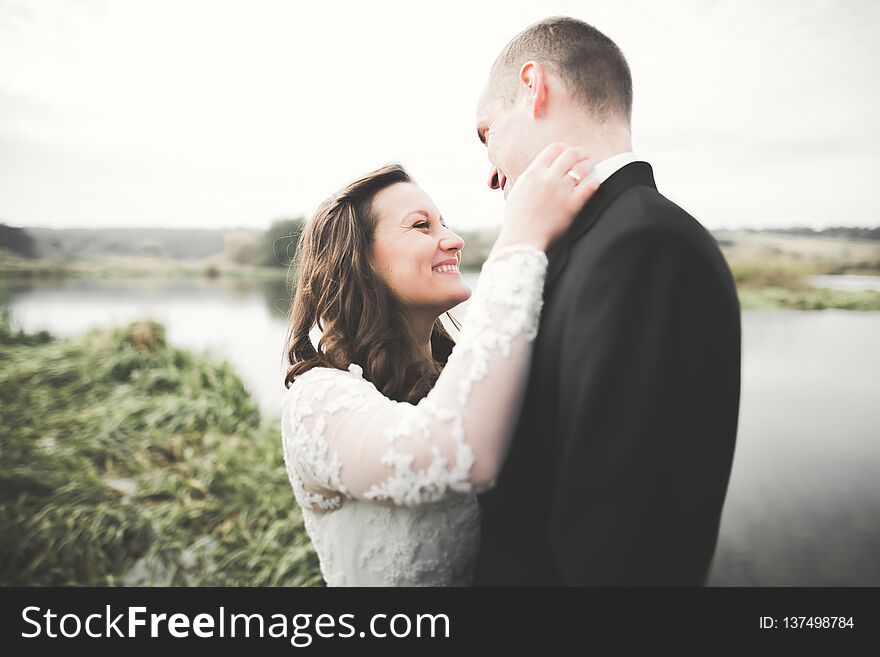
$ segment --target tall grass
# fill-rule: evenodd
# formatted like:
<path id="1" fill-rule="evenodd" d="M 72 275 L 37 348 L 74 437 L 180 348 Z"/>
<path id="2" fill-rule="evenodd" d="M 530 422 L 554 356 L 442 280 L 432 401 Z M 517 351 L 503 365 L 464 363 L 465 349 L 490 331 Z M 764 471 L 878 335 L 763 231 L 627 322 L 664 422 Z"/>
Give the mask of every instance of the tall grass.
<path id="1" fill-rule="evenodd" d="M 263 422 L 255 404 L 230 366 L 167 346 L 162 325 L 140 321 L 119 329 L 92 332 L 78 339 L 58 340 L 44 333 L 35 335 L 13 330 L 6 315 L 0 318 L 0 413 L 3 425 L 0 451 L 0 585 L 319 585 L 321 581 L 314 552 L 306 535 L 283 466 L 277 421 Z"/>
<path id="2" fill-rule="evenodd" d="M 741 305 L 745 309 L 781 309 L 814 310 L 836 309 L 860 311 L 880 311 L 880 292 L 872 290 L 861 290 L 857 291 L 817 288 L 810 284 L 809 276 L 838 271 L 848 271 L 845 265 L 829 261 L 821 265 L 809 262 L 797 262 L 790 259 L 780 258 L 759 261 L 750 259 L 727 258 L 736 284 Z"/>

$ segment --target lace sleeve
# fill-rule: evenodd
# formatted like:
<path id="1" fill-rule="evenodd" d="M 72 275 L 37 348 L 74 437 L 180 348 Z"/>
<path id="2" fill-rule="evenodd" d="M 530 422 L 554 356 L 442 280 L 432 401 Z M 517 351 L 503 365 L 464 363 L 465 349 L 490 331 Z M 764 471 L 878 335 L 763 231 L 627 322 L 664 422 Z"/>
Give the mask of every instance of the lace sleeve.
<path id="1" fill-rule="evenodd" d="M 446 496 L 472 492 L 491 487 L 501 467 L 515 424 L 527 381 L 533 340 L 537 334 L 547 262 L 546 253 L 529 245 L 511 245 L 495 252 L 484 264 L 459 338 L 431 392 L 416 405 L 390 400 L 363 378 L 361 367 L 353 363 L 347 371 L 315 367 L 297 379 L 285 394 L 282 426 L 287 470 L 300 503 L 327 510 L 338 507 L 347 496 L 396 505 L 413 505 L 437 501 Z"/>

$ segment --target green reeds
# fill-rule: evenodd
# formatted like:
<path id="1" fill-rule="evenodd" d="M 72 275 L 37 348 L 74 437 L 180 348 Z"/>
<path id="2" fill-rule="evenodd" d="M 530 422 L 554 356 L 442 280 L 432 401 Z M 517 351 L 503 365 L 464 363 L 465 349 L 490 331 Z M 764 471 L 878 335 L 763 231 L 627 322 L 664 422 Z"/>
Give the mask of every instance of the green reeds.
<path id="1" fill-rule="evenodd" d="M 0 415 L 3 419 L 0 449 L 0 585 L 113 585 L 292 586 L 321 584 L 315 553 L 308 539 L 283 466 L 278 421 L 262 421 L 258 409 L 231 366 L 167 346 L 162 325 L 141 321 L 119 329 L 92 332 L 78 339 L 57 340 L 46 334 L 29 334 L 11 329 L 7 314 L 0 317 Z"/>

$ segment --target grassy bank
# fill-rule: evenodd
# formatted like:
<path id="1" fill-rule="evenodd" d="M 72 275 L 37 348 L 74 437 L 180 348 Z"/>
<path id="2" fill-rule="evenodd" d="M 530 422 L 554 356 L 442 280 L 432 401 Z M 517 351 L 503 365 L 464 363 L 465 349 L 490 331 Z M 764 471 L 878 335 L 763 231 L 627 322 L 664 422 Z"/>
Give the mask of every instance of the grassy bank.
<path id="1" fill-rule="evenodd" d="M 222 277 L 272 281 L 285 280 L 288 272 L 286 268 L 280 267 L 238 265 L 219 258 L 211 258 L 199 261 L 184 261 L 165 258 L 135 257 L 104 258 L 95 260 L 69 261 L 46 259 L 29 259 L 16 256 L 0 249 L 0 277 L 23 279 L 82 278 L 151 278 Z"/>
<path id="2" fill-rule="evenodd" d="M 745 310 L 774 309 L 815 310 L 837 309 L 859 311 L 880 311 L 880 291 L 848 291 L 816 288 L 794 289 L 782 287 L 764 287 L 760 288 L 738 290 L 741 307 Z"/>
<path id="3" fill-rule="evenodd" d="M 813 310 L 836 309 L 863 311 L 880 311 L 880 291 L 867 290 L 853 291 L 813 287 L 808 281 L 809 276 L 830 273 L 834 265 L 824 268 L 781 262 L 762 263 L 729 261 L 736 284 L 742 309 L 782 309 Z"/>
<path id="4" fill-rule="evenodd" d="M 277 420 L 262 421 L 256 406 L 231 367 L 166 345 L 162 326 L 142 321 L 117 330 L 92 332 L 78 339 L 58 340 L 47 334 L 26 334 L 11 329 L 6 316 L 0 318 L 0 413 L 3 419 L 0 467 L 0 585 L 317 585 L 321 581 L 314 552 L 306 535 L 283 466 Z"/>
<path id="5" fill-rule="evenodd" d="M 852 291 L 817 288 L 809 283 L 809 276 L 851 274 L 880 275 L 880 242 L 822 236 L 791 235 L 768 232 L 733 231 L 717 231 L 715 236 L 733 273 L 742 306 L 747 309 L 774 308 L 807 310 L 838 309 L 872 311 L 880 311 L 880 291 Z"/>

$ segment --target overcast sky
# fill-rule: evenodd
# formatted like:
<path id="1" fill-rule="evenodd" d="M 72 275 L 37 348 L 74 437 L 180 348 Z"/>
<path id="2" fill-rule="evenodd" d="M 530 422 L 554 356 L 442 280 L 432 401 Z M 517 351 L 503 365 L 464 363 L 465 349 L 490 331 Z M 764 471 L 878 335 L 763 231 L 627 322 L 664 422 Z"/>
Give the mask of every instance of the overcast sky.
<path id="1" fill-rule="evenodd" d="M 503 199 L 486 188 L 488 161 L 474 130 L 474 108 L 490 64 L 508 39 L 531 22 L 553 14 L 568 14 L 592 23 L 618 43 L 627 57 L 634 76 L 633 149 L 653 165 L 659 189 L 710 228 L 852 225 L 880 226 L 880 45 L 880 1 L 597 1 L 389 2 L 197 1 L 0 0 L 0 222 L 24 226 L 79 227 L 137 226 L 266 228 L 273 218 L 311 213 L 322 199 L 352 178 L 389 161 L 403 162 L 436 203 L 451 226 L 466 229 L 500 223 Z"/>

